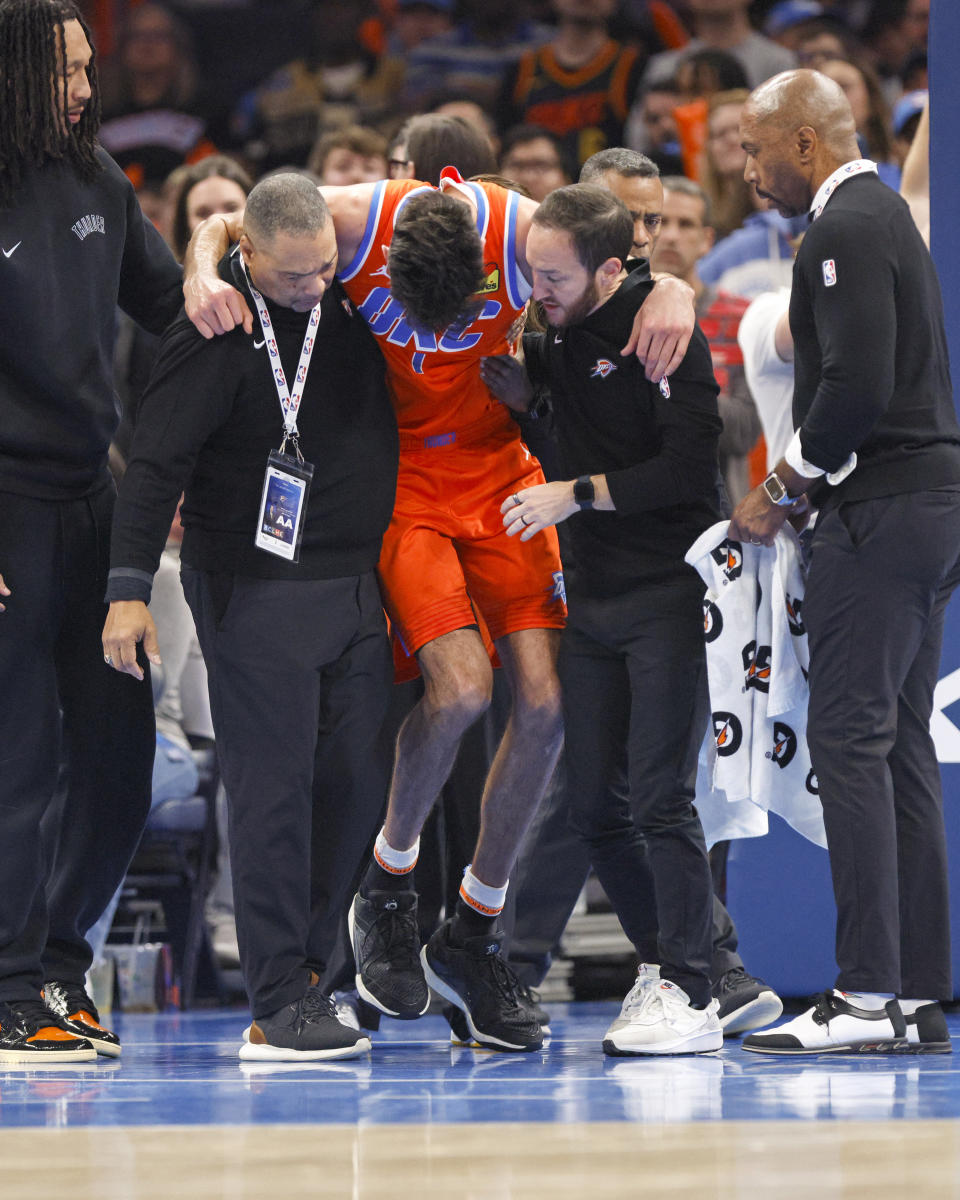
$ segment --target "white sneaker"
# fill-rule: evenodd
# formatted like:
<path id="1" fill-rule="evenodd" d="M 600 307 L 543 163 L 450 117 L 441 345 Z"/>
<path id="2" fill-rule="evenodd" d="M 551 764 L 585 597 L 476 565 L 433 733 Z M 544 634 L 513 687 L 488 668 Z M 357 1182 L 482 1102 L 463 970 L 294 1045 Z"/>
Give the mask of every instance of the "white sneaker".
<path id="1" fill-rule="evenodd" d="M 639 968 L 637 982 L 625 999 L 620 1013 L 604 1035 L 603 1048 L 608 1055 L 646 1055 L 695 1053 L 719 1050 L 723 1043 L 723 1032 L 718 1015 L 718 1003 L 714 998 L 705 1009 L 692 1008 L 688 995 L 680 987 L 668 980 L 660 980 L 658 966 L 643 964 Z"/>
<path id="2" fill-rule="evenodd" d="M 908 1044 L 906 1021 L 898 1003 L 892 999 L 882 1009 L 868 1010 L 853 1006 L 840 991 L 834 989 L 821 994 L 814 1006 L 799 1016 L 769 1032 L 751 1034 L 741 1043 L 744 1049 L 764 1053 L 795 1055 L 844 1052 L 867 1053 L 904 1053 L 916 1049 Z"/>

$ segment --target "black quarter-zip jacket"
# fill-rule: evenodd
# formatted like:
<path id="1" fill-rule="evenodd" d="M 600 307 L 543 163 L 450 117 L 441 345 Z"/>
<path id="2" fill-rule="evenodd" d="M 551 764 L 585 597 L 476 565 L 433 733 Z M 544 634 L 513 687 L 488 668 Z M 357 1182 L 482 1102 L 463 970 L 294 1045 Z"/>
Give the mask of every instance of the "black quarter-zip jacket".
<path id="1" fill-rule="evenodd" d="M 107 600 L 149 599 L 151 584 L 180 495 L 184 490 L 182 561 L 201 570 L 275 579 L 339 578 L 374 569 L 395 499 L 398 451 L 397 426 L 386 388 L 384 364 L 375 340 L 336 281 L 324 296 L 298 419 L 301 453 L 314 465 L 299 564 L 255 548 L 254 537 L 268 453 L 281 445 L 283 421 L 268 347 L 256 316 L 252 336 L 240 326 L 222 336 L 206 341 L 183 313 L 164 336 L 149 387 L 142 400 L 127 470 L 120 487 L 113 527 Z M 294 380 L 309 316 L 267 301 L 279 354 L 288 381 Z M 252 298 L 233 252 L 220 261 L 220 275 Z"/>
<path id="2" fill-rule="evenodd" d="M 721 425 L 717 408 L 718 388 L 706 339 L 697 327 L 681 365 L 663 386 L 648 381 L 636 356 L 621 357 L 620 350 L 628 339 L 636 313 L 654 286 L 645 260 L 637 260 L 616 293 L 580 324 L 524 337 L 524 351 L 532 383 L 550 389 L 563 478 L 605 473 L 615 511 L 580 511 L 565 522 L 573 553 L 566 583 L 569 595 L 615 595 L 641 584 L 665 583 L 691 577 L 692 570 L 682 559 L 692 542 L 722 515 L 717 446 Z"/>

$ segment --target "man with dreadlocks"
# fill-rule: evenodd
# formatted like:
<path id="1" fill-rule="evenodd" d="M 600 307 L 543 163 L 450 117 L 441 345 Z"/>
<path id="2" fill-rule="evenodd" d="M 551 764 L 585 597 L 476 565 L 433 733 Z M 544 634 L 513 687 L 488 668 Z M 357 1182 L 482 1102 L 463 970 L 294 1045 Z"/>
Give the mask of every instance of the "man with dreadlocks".
<path id="1" fill-rule="evenodd" d="M 118 419 L 110 374 L 116 304 L 154 333 L 162 330 L 180 308 L 180 271 L 159 235 L 142 217 L 133 189 L 119 168 L 94 141 L 100 116 L 94 57 L 79 10 L 68 0 L 0 0 L 0 417 L 0 975 L 0 1063 L 79 1061 L 120 1054 L 118 1037 L 103 1028 L 83 985 L 91 953 L 85 937 L 121 881 L 149 810 L 154 733 L 151 694 L 101 660 L 100 648 L 114 491 L 107 467 L 107 450 Z"/>

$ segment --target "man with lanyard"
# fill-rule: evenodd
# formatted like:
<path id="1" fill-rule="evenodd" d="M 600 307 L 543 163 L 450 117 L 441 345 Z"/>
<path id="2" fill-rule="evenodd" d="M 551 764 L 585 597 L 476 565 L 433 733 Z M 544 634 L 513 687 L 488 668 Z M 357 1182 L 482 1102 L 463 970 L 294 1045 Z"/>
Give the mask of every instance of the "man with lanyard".
<path id="1" fill-rule="evenodd" d="M 402 442 L 397 504 L 378 567 L 387 609 L 402 642 L 424 675 L 425 693 L 400 730 L 387 818 L 352 913 L 359 993 L 386 1014 L 410 1019 L 425 1012 L 430 997 L 420 959 L 413 877 L 422 826 L 452 768 L 462 735 L 488 706 L 492 684 L 489 638 L 495 646 L 511 686 L 512 714 L 485 782 L 480 836 L 461 888 L 454 929 L 460 981 L 450 985 L 484 1044 L 500 1049 L 530 1050 L 542 1044 L 540 1025 L 513 985 L 506 986 L 497 921 L 520 842 L 551 775 L 562 740 L 554 654 L 565 615 L 558 548 L 553 533 L 533 546 L 516 546 L 504 533 L 498 509 L 504 495 L 544 478 L 520 440 L 518 428 L 479 377 L 481 357 L 503 352 L 531 289 L 524 249 L 535 204 L 492 184 L 466 183 L 448 167 L 438 190 L 409 179 L 323 190 L 336 224 L 341 280 L 383 347 Z M 694 322 L 688 288 L 674 279 L 658 285 L 621 348 L 643 356 L 649 375 L 659 377 L 679 362 Z M 187 310 L 208 337 L 253 318 L 242 298 L 209 270 L 232 227 L 229 219 L 202 226 L 188 255 Z"/>
<path id="2" fill-rule="evenodd" d="M 939 770 L 929 727 L 940 656 L 945 607 L 960 575 L 960 433 L 953 406 L 940 291 L 933 263 L 904 201 L 878 180 L 874 163 L 860 159 L 851 109 L 839 86 L 815 71 L 779 74 L 751 94 L 740 118 L 748 181 L 785 216 L 810 212 L 811 222 L 796 260 L 789 321 L 795 347 L 794 438 L 768 478 L 736 507 L 729 535 L 768 546 L 805 496 L 819 508 L 803 612 L 810 648 L 808 743 L 822 801 L 837 911 L 837 982 L 804 1014 L 768 1033 L 750 1035 L 744 1048 L 770 1053 L 803 1054 L 848 1050 L 950 1052 L 950 1041 L 939 1002 L 952 997 L 946 851 Z"/>
<path id="3" fill-rule="evenodd" d="M 140 677 L 135 651 L 138 640 L 154 655 L 157 636 L 146 604 L 170 520 L 183 489 L 182 577 L 209 675 L 212 718 L 229 804 L 229 835 L 241 963 L 254 1020 L 239 1051 L 243 1059 L 308 1060 L 352 1056 L 369 1049 L 369 1038 L 339 1022 L 332 1002 L 317 985 L 338 931 L 353 876 L 382 811 L 390 767 L 377 741 L 389 696 L 390 652 L 374 570 L 395 497 L 397 430 L 385 386 L 383 361 L 368 330 L 334 279 L 338 246 L 328 208 L 314 186 L 297 174 L 280 174 L 259 183 L 249 195 L 240 242 L 220 263 L 221 276 L 251 298 L 258 315 L 257 328 L 206 342 L 184 315 L 169 329 L 144 400 L 114 522 L 104 649 L 117 670 Z"/>
<path id="4" fill-rule="evenodd" d="M 687 547 L 720 516 L 717 393 L 707 342 L 698 329 L 676 374 L 655 386 L 632 361 L 618 361 L 619 340 L 653 285 L 644 260 L 623 271 L 633 237 L 631 214 L 607 189 L 579 184 L 554 191 L 535 212 L 526 247 L 534 278 L 533 297 L 541 302 L 550 326 L 545 334 L 523 338 L 529 384 L 518 362 L 507 355 L 484 362 L 484 374 L 503 400 L 521 412 L 529 406 L 533 388 L 550 388 L 563 479 L 519 490 L 502 502 L 502 518 L 508 535 L 527 542 L 566 519 L 573 560 L 567 576 L 569 615 L 559 654 L 571 823 L 587 844 L 599 881 L 638 944 L 647 943 L 652 916 L 658 925 L 655 961 L 641 964 L 638 979 L 604 1038 L 604 1050 L 613 1055 L 692 1053 L 719 1049 L 723 1036 L 710 978 L 713 889 L 702 829 L 693 804 L 697 757 L 709 714 L 702 623 L 703 584 L 684 560 Z M 640 929 L 629 919 L 646 853 L 654 898 L 639 915 Z"/>

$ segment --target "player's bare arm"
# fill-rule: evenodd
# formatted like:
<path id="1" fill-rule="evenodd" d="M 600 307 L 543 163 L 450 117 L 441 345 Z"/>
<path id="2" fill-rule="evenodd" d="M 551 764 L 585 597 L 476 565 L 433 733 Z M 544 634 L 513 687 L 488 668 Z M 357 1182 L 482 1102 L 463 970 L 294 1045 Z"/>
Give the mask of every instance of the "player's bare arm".
<path id="1" fill-rule="evenodd" d="M 229 246 L 239 238 L 242 227 L 242 213 L 212 215 L 200 224 L 192 236 L 185 255 L 183 288 L 186 314 L 206 339 L 228 332 L 241 323 L 248 334 L 253 331 L 253 315 L 242 294 L 218 276 L 217 265 Z"/>
<path id="2" fill-rule="evenodd" d="M 11 596 L 11 591 L 6 585 L 1 573 L 0 576 L 0 595 L 7 596 Z M 0 602 L 0 612 L 5 611 L 5 606 Z"/>
<path id="3" fill-rule="evenodd" d="M 202 335 L 208 339 L 227 332 L 241 324 L 249 334 L 253 329 L 253 315 L 243 295 L 218 275 L 217 265 L 229 246 L 238 240 L 242 231 L 243 213 L 210 216 L 197 228 L 188 246 L 184 263 L 184 293 L 186 314 Z M 375 185 L 369 183 L 342 187 L 323 187 L 319 189 L 330 209 L 336 227 L 339 262 L 345 266 L 353 259 L 362 239 Z"/>

